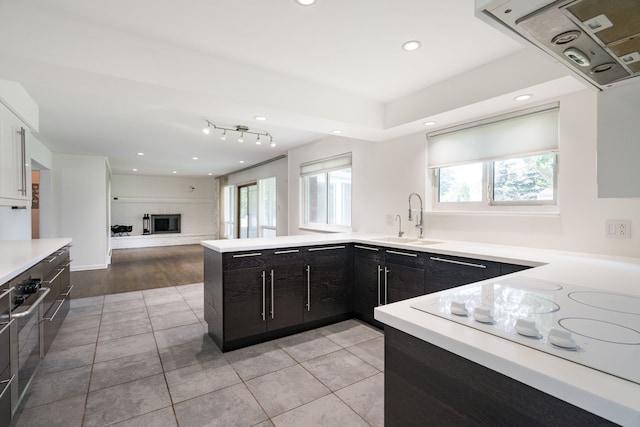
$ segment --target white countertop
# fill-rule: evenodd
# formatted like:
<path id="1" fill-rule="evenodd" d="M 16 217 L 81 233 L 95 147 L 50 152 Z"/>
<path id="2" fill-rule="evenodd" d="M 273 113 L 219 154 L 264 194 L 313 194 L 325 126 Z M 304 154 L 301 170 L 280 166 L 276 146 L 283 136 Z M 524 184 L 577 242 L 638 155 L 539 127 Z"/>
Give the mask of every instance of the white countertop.
<path id="1" fill-rule="evenodd" d="M 0 241 L 0 283 L 4 283 L 33 266 L 54 252 L 66 245 L 71 243 L 72 238 L 56 238 L 52 239 L 18 240 Z"/>
<path id="2" fill-rule="evenodd" d="M 640 385 L 584 366 L 433 315 L 412 309 L 410 304 L 432 297 L 435 293 L 375 308 L 375 318 L 383 323 L 438 346 L 610 420 L 623 425 L 640 425 Z M 466 257 L 533 266 L 537 267 L 513 274 L 621 293 L 640 295 L 640 259 L 606 256 L 521 247 L 450 241 L 429 245 L 380 241 L 381 235 L 354 233 L 339 234 L 283 236 L 275 238 L 203 241 L 202 246 L 221 252 L 229 252 L 324 244 L 355 243 L 375 245 L 447 255 Z"/>

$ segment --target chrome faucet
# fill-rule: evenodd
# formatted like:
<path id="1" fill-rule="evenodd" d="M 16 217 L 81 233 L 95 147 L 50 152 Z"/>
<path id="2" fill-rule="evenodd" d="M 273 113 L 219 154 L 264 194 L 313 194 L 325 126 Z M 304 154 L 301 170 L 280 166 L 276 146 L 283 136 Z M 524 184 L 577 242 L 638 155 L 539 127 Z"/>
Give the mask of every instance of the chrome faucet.
<path id="1" fill-rule="evenodd" d="M 399 214 L 395 216 L 395 220 L 399 221 L 398 237 L 400 238 L 403 236 L 404 232 L 402 230 L 401 221 L 401 217 Z"/>
<path id="2" fill-rule="evenodd" d="M 419 237 L 422 238 L 423 234 L 423 202 L 421 196 L 417 193 L 414 192 L 409 195 L 409 200 L 408 198 L 409 203 L 408 220 L 412 222 L 412 216 L 411 199 L 413 195 L 417 196 L 420 202 L 420 208 L 419 215 L 417 218 L 416 225 L 415 227 L 419 229 L 420 233 Z"/>

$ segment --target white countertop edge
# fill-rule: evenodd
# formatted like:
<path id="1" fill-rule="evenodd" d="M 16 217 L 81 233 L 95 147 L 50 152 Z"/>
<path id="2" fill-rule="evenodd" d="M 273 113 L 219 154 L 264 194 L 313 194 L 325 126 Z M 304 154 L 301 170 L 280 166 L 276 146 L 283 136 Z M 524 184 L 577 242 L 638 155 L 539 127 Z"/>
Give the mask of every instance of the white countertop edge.
<path id="1" fill-rule="evenodd" d="M 493 370 L 621 425 L 640 425 L 640 385 L 543 352 L 520 345 L 515 345 L 509 341 L 411 308 L 410 304 L 425 297 L 418 297 L 375 309 L 375 318 L 385 324 L 484 366 Z"/>
<path id="2" fill-rule="evenodd" d="M 72 238 L 53 238 L 49 239 L 20 240 L 10 241 L 0 241 L 0 284 L 8 281 L 32 267 L 56 251 L 72 242 Z"/>

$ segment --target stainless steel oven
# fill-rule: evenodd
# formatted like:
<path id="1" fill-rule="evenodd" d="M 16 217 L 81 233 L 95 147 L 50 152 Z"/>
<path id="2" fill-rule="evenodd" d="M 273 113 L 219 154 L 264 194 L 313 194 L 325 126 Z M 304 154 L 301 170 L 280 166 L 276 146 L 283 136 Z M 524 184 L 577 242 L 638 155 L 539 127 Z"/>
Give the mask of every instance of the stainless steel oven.
<path id="1" fill-rule="evenodd" d="M 10 283 L 13 289 L 13 296 L 11 312 L 11 319 L 14 323 L 12 328 L 17 332 L 15 336 L 16 343 L 12 346 L 12 369 L 14 378 L 12 388 L 12 408 L 14 413 L 44 356 L 43 335 L 43 320 L 45 304 L 51 289 L 42 285 L 40 264 L 15 277 Z"/>
<path id="2" fill-rule="evenodd" d="M 15 375 L 12 371 L 11 356 L 12 342 L 12 327 L 15 320 L 11 319 L 12 291 L 8 284 L 0 286 L 0 426 L 4 426 L 9 425 L 13 408 L 12 403 L 12 388 L 14 384 Z"/>

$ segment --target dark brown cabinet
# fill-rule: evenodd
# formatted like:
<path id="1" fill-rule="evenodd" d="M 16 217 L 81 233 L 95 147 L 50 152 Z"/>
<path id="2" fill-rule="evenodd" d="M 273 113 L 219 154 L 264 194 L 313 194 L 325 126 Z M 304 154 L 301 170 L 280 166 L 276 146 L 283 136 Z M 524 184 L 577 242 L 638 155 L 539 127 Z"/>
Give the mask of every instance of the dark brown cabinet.
<path id="1" fill-rule="evenodd" d="M 44 313 L 43 320 L 43 334 L 44 354 L 48 351 L 70 308 L 71 291 L 73 286 L 70 283 L 70 246 L 65 246 L 41 262 L 43 276 L 42 287 L 50 287 L 50 291 L 45 300 L 43 306 Z"/>
<path id="2" fill-rule="evenodd" d="M 353 265 L 351 245 L 336 245 L 308 247 L 304 249 L 305 265 L 305 289 L 304 322 L 313 322 L 350 314 L 353 309 Z"/>
<path id="3" fill-rule="evenodd" d="M 303 323 L 304 293 L 304 266 L 300 248 L 218 254 L 210 250 L 205 250 L 205 318 L 209 326 L 209 332 L 219 347 L 225 351 L 274 337 L 272 333 L 294 327 Z"/>
<path id="4" fill-rule="evenodd" d="M 283 336 L 355 316 L 378 327 L 383 326 L 373 318 L 375 307 L 520 270 L 527 267 L 466 258 L 431 254 L 418 251 L 391 248 L 365 244 L 341 244 L 222 253 L 205 249 L 205 316 L 209 333 L 220 348 L 225 351 Z"/>
<path id="5" fill-rule="evenodd" d="M 425 294 L 425 270 L 424 253 L 406 250 L 400 250 L 357 244 L 354 247 L 354 288 L 355 296 L 354 311 L 358 317 L 377 326 L 382 326 L 379 322 L 375 321 L 373 311 L 375 307 Z"/>
<path id="6" fill-rule="evenodd" d="M 385 304 L 391 303 L 418 296 L 425 295 L 425 266 L 424 253 L 403 250 L 389 249 L 385 249 L 384 286 L 385 294 L 383 295 Z"/>
<path id="7" fill-rule="evenodd" d="M 384 267 L 384 249 L 380 247 L 362 244 L 354 244 L 353 248 L 354 270 L 353 284 L 354 288 L 354 313 L 358 318 L 381 327 L 380 323 L 374 320 L 374 308 L 381 304 L 380 298 L 382 285 L 382 274 Z"/>
<path id="8" fill-rule="evenodd" d="M 502 270 L 501 263 L 497 262 L 445 255 L 433 254 L 426 254 L 426 288 L 427 293 L 435 292 L 499 276 L 502 274 Z"/>

